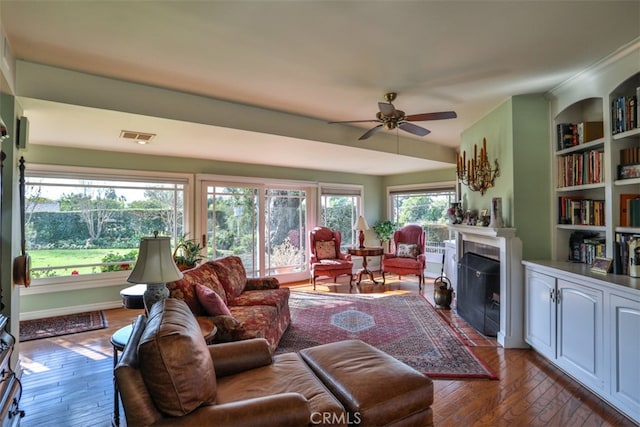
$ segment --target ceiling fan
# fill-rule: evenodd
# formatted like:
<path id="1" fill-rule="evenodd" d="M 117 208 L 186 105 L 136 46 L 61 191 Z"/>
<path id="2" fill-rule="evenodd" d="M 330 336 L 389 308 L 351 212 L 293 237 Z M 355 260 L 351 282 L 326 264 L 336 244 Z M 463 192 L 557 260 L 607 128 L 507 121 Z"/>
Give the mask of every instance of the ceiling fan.
<path id="1" fill-rule="evenodd" d="M 456 118 L 457 114 L 453 111 L 448 111 L 407 115 L 401 110 L 396 109 L 392 103 L 397 98 L 397 93 L 391 92 L 384 95 L 386 102 L 378 102 L 379 111 L 376 115 L 376 119 L 364 120 L 340 121 L 335 121 L 329 122 L 330 124 L 341 123 L 356 123 L 373 122 L 379 124 L 370 129 L 359 138 L 359 140 L 364 140 L 370 137 L 383 128 L 390 130 L 398 128 L 412 134 L 420 136 L 424 136 L 430 133 L 429 130 L 409 122 L 451 119 Z"/>

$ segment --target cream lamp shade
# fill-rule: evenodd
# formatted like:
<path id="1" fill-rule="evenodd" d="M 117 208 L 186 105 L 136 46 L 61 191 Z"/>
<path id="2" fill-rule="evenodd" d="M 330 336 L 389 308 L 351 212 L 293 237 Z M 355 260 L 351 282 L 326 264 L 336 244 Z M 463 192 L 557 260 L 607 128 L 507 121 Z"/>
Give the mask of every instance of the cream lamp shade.
<path id="1" fill-rule="evenodd" d="M 145 307 L 148 311 L 153 303 L 168 298 L 169 292 L 164 283 L 181 279 L 183 275 L 177 267 L 173 259 L 169 237 L 158 237 L 156 232 L 154 237 L 143 237 L 140 242 L 138 259 L 133 270 L 126 281 L 137 284 L 147 284 L 147 289 L 143 296 Z"/>
<path id="2" fill-rule="evenodd" d="M 364 236 L 364 231 L 369 229 L 369 227 L 367 223 L 365 218 L 361 215 L 360 215 L 357 220 L 356 224 L 354 225 L 354 229 L 358 231 L 359 233 L 358 239 L 359 241 L 359 249 L 363 249 L 365 247 L 364 242 L 365 237 Z"/>

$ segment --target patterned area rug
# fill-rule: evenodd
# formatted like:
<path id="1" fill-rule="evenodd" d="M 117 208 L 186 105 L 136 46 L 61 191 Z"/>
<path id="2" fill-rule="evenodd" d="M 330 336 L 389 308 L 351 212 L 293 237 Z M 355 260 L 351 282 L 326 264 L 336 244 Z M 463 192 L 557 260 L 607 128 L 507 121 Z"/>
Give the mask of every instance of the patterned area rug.
<path id="1" fill-rule="evenodd" d="M 71 334 L 106 328 L 107 324 L 106 318 L 103 311 L 94 311 L 90 312 L 80 313 L 75 314 L 38 319 L 23 321 L 20 322 L 20 341 L 26 341 L 52 337 Z"/>
<path id="2" fill-rule="evenodd" d="M 359 339 L 389 354 L 431 377 L 452 379 L 467 378 L 497 379 L 496 375 L 467 347 L 424 297 L 417 295 L 330 294 L 293 291 L 289 301 L 293 321 L 280 341 L 277 353 L 296 351 L 316 345 L 348 339 Z"/>

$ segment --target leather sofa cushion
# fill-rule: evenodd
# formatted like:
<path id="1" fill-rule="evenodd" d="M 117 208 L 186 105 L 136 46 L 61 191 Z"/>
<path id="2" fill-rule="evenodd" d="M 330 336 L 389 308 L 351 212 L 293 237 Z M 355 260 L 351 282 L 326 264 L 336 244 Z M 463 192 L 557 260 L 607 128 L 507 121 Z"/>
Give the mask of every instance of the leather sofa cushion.
<path id="1" fill-rule="evenodd" d="M 178 299 L 171 298 L 155 303 L 151 308 L 145 330 L 140 340 L 138 348 L 139 365 L 144 381 L 154 403 L 159 410 L 167 415 L 174 416 L 186 415 L 202 405 L 214 404 L 216 397 L 216 379 L 213 362 L 199 326 L 194 316 L 185 302 Z"/>
<path id="2" fill-rule="evenodd" d="M 432 416 L 429 409 L 433 401 L 433 384 L 431 379 L 389 355 L 359 340 L 347 340 L 313 347 L 300 351 L 300 356 L 350 413 L 357 414 L 362 425 L 391 425 L 402 420 L 414 420 L 404 425 L 428 425 Z M 425 422 L 414 422 L 420 418 Z"/>
<path id="3" fill-rule="evenodd" d="M 318 413 L 335 414 L 335 419 L 340 420 L 346 419 L 344 407 L 327 389 L 296 353 L 287 353 L 274 356 L 271 364 L 254 369 L 218 378 L 218 403 L 222 404 L 254 398 L 292 392 L 301 394 L 308 400 L 311 413 L 319 417 Z"/>

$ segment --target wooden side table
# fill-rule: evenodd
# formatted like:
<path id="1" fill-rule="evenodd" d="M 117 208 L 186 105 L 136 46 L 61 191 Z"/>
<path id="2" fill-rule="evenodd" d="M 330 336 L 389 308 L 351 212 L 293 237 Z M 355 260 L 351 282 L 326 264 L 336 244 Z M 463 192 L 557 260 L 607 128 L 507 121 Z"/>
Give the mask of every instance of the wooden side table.
<path id="1" fill-rule="evenodd" d="M 143 296 L 146 289 L 146 284 L 139 284 L 137 285 L 131 286 L 121 290 L 120 295 L 122 299 L 123 307 L 130 309 L 145 309 L 144 305 Z"/>
<path id="2" fill-rule="evenodd" d="M 352 247 L 347 249 L 349 254 L 356 256 L 361 256 L 363 259 L 362 267 L 356 274 L 357 279 L 356 286 L 360 284 L 363 275 L 367 275 L 371 281 L 375 284 L 379 284 L 374 278 L 373 273 L 367 267 L 368 263 L 367 258 L 369 256 L 379 256 L 383 255 L 383 247 L 366 247 L 364 248 Z"/>

